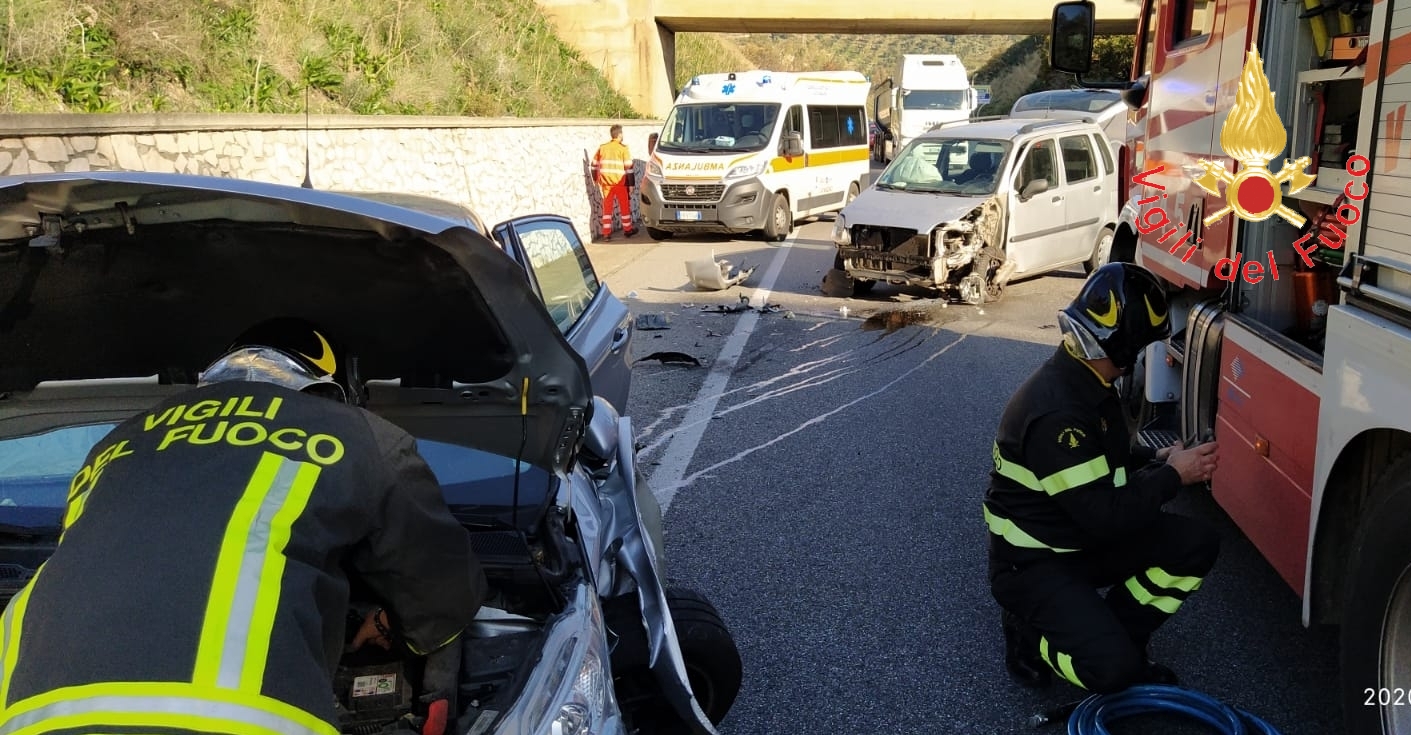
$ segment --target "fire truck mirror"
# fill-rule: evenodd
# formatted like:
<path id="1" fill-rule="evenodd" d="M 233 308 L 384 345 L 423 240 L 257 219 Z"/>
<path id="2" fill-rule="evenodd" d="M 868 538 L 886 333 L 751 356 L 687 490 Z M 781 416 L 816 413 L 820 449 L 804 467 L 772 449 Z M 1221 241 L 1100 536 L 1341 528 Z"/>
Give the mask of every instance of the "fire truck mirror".
<path id="1" fill-rule="evenodd" d="M 1082 76 L 1091 69 L 1094 34 L 1094 6 L 1091 0 L 1081 0 L 1074 2 L 1063 2 L 1056 5 L 1053 16 L 1050 56 L 1050 66 L 1055 70 Z"/>

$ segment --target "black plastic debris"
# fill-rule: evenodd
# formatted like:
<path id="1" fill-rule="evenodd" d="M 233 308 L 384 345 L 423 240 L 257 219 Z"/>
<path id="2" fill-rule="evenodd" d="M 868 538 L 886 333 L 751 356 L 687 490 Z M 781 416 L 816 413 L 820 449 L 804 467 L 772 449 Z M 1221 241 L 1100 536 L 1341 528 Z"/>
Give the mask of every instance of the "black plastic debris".
<path id="1" fill-rule="evenodd" d="M 638 359 L 636 362 L 653 361 L 658 361 L 664 364 L 687 364 L 695 366 L 701 366 L 702 364 L 698 358 L 685 353 L 679 352 L 666 351 L 664 352 L 655 352 Z"/>

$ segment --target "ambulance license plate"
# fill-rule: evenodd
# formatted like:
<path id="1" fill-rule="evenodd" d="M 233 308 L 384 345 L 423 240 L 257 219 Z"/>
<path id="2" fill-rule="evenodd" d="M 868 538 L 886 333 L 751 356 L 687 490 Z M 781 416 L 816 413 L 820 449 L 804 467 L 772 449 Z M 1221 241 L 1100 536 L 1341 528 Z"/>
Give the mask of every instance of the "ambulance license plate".
<path id="1" fill-rule="evenodd" d="M 701 220 L 701 211 L 676 211 L 676 220 L 681 221 L 686 220 L 697 221 Z"/>

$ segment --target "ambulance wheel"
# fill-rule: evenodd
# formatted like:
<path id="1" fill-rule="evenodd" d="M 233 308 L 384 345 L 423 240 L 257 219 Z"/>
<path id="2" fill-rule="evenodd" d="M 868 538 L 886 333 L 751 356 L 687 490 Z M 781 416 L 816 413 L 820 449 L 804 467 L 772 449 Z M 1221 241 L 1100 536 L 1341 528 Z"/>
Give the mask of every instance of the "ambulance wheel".
<path id="1" fill-rule="evenodd" d="M 1342 701 L 1347 732 L 1393 735 L 1411 735 L 1411 707 L 1406 699 L 1411 688 L 1411 535 L 1405 532 L 1405 518 L 1411 515 L 1411 454 L 1403 456 L 1384 471 L 1372 490 L 1370 506 L 1360 514 L 1363 519 L 1350 548 L 1342 597 L 1343 610 L 1340 623 L 1340 657 Z"/>
<path id="2" fill-rule="evenodd" d="M 649 237 L 654 240 L 658 241 L 671 239 L 673 234 L 672 232 L 664 230 L 648 227 L 646 231 Z"/>
<path id="3" fill-rule="evenodd" d="M 793 217 L 787 197 L 780 193 L 775 196 L 768 220 L 764 229 L 765 239 L 772 242 L 784 241 L 793 229 Z"/>

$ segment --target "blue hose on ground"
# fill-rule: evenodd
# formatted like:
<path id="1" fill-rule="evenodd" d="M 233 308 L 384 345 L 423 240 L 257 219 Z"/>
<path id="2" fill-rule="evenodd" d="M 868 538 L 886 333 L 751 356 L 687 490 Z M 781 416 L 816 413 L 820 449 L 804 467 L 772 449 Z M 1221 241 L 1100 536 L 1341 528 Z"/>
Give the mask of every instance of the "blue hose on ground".
<path id="1" fill-rule="evenodd" d="M 1281 735 L 1272 726 L 1247 711 L 1226 705 L 1205 694 L 1180 687 L 1160 685 L 1137 685 L 1115 694 L 1090 696 L 1077 704 L 1068 720 L 1067 735 L 1110 735 L 1107 723 L 1138 715 L 1164 713 L 1182 715 L 1208 725 L 1219 735 Z"/>

